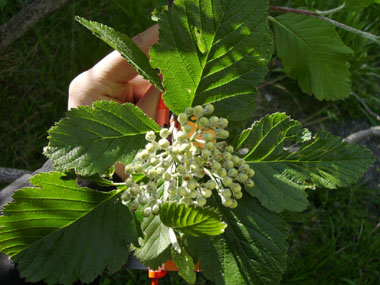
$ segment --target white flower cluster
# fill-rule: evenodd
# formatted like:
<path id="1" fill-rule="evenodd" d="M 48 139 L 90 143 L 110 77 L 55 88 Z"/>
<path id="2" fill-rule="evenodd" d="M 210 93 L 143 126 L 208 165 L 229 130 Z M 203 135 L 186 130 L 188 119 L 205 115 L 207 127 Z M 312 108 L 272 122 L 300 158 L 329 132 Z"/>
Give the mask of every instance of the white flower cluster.
<path id="1" fill-rule="evenodd" d="M 160 205 L 163 201 L 176 200 L 188 205 L 193 204 L 202 207 L 206 204 L 208 198 L 215 192 L 219 195 L 224 206 L 235 209 L 238 205 L 237 200 L 242 198 L 242 184 L 250 188 L 254 186 L 252 178 L 255 173 L 244 160 L 233 154 L 234 149 L 224 141 L 218 141 L 228 138 L 229 132 L 225 129 L 228 124 L 228 119 L 211 116 L 215 108 L 210 104 L 204 107 L 200 106 L 188 107 L 184 113 L 179 114 L 177 119 L 181 126 L 180 130 L 173 127 L 169 129 L 163 128 L 160 132 L 160 138 L 157 142 L 155 132 L 148 132 L 146 136 L 147 146 L 137 154 L 134 163 L 126 166 L 124 171 L 128 174 L 143 174 L 148 178 L 148 182 L 135 182 L 131 177 L 126 180 L 127 189 L 122 196 L 123 202 L 129 205 L 132 210 L 137 210 L 140 205 L 146 206 L 143 211 L 144 217 L 153 214 L 158 214 Z M 158 183 L 164 183 L 164 193 L 160 196 L 158 189 Z"/>

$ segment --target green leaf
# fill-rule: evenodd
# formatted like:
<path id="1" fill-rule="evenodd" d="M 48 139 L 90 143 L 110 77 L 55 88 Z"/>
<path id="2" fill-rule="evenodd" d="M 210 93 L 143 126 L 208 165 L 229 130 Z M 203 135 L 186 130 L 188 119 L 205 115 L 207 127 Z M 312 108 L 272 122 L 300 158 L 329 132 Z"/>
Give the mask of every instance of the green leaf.
<path id="1" fill-rule="evenodd" d="M 362 10 L 371 5 L 377 3 L 375 4 L 380 4 L 380 0 L 346 0 L 345 3 L 345 8 L 348 10 L 354 11 L 358 11 Z"/>
<path id="2" fill-rule="evenodd" d="M 260 201 L 263 206 L 272 211 L 279 212 L 286 210 L 303 211 L 308 205 L 305 189 L 309 188 L 314 189 L 318 186 L 334 189 L 338 187 L 345 187 L 358 180 L 374 161 L 373 155 L 364 147 L 345 143 L 342 139 L 323 132 L 318 133 L 311 139 L 301 143 L 296 143 L 305 132 L 299 122 L 292 120 L 284 114 L 278 113 L 266 116 L 259 121 L 254 123 L 251 128 L 243 131 L 239 139 L 238 148 L 248 150 L 245 159 L 256 172 L 254 177 L 255 187 L 245 190 Z"/>
<path id="3" fill-rule="evenodd" d="M 162 16 L 160 22 L 160 36 L 159 45 L 153 46 L 150 53 L 152 65 L 160 69 L 163 75 L 166 92 L 163 97 L 166 104 L 175 114 L 182 112 L 187 106 L 200 105 L 218 101 L 229 97 L 247 94 L 255 97 L 256 91 L 255 85 L 262 81 L 267 72 L 266 65 L 271 57 L 273 51 L 271 33 L 267 25 L 268 0 L 242 0 L 238 1 L 228 0 L 217 0 L 213 1 L 205 0 L 175 0 L 172 12 L 165 12 Z"/>
<path id="4" fill-rule="evenodd" d="M 217 210 L 209 207 L 205 207 L 203 208 L 192 205 L 188 206 L 182 203 L 166 202 L 160 208 L 160 218 L 163 224 L 177 231 L 191 235 L 198 236 L 206 235 L 211 236 L 222 234 L 226 228 L 226 224 L 221 221 L 221 217 Z"/>
<path id="5" fill-rule="evenodd" d="M 190 244 L 189 252 L 194 253 L 194 260 L 199 259 L 203 274 L 209 278 L 217 284 L 278 284 L 282 274 L 286 267 L 286 253 L 288 246 L 286 242 L 288 235 L 288 229 L 286 224 L 282 217 L 265 209 L 253 197 L 247 196 L 240 200 L 237 208 L 232 210 L 225 207 L 218 203 L 224 220 L 227 222 L 228 226 L 224 234 L 213 238 L 209 242 L 204 239 L 189 237 L 187 239 Z"/>
<path id="6" fill-rule="evenodd" d="M 164 91 L 162 87 L 161 80 L 156 70 L 152 68 L 147 57 L 141 49 L 135 44 L 133 40 L 126 35 L 115 30 L 103 24 L 92 21 L 89 21 L 83 18 L 77 16 L 75 19 L 84 26 L 91 31 L 95 35 L 120 53 L 138 72 L 141 75 L 147 80 L 157 87 L 159 90 Z"/>
<path id="7" fill-rule="evenodd" d="M 195 265 L 195 264 L 192 258 L 187 252 L 184 248 L 181 248 L 181 253 L 178 253 L 173 247 L 172 250 L 172 255 L 174 263 L 175 263 L 179 270 L 179 274 L 186 282 L 190 284 L 194 284 L 196 280 Z"/>
<path id="8" fill-rule="evenodd" d="M 144 219 L 144 220 L 141 224 L 141 228 L 144 234 L 144 238 L 139 240 L 140 248 L 135 248 L 135 254 L 138 259 L 146 266 L 154 270 L 158 269 L 162 264 L 171 259 L 171 243 L 169 235 L 169 228 L 164 225 L 161 221 L 159 216 L 152 216 Z"/>
<path id="9" fill-rule="evenodd" d="M 113 272 L 118 270 L 127 260 L 129 252 L 127 243 L 137 242 L 136 227 L 133 217 L 128 208 L 121 204 L 118 191 L 106 192 L 101 192 L 77 186 L 76 180 L 57 172 L 43 173 L 31 178 L 30 182 L 40 188 L 24 188 L 16 192 L 13 196 L 15 201 L 4 208 L 4 216 L 0 216 L 0 251 L 6 253 L 19 263 L 18 268 L 22 277 L 26 277 L 28 281 L 35 282 L 43 280 L 49 284 L 71 284 L 79 278 L 82 282 L 87 283 L 93 280 L 107 268 Z"/>
<path id="10" fill-rule="evenodd" d="M 158 132 L 160 128 L 154 121 L 147 116 L 137 107 L 128 103 L 122 105 L 118 103 L 110 101 L 99 101 L 94 103 L 92 108 L 88 106 L 81 106 L 76 109 L 72 109 L 67 112 L 67 117 L 63 119 L 55 126 L 49 130 L 49 145 L 44 149 L 44 154 L 54 161 L 56 170 L 65 172 L 73 168 L 79 174 L 85 176 L 90 176 L 96 174 L 102 174 L 117 161 L 127 164 L 133 159 L 138 149 L 144 147 L 146 143 L 145 138 L 145 133 L 151 130 Z"/>
<path id="11" fill-rule="evenodd" d="M 186 248 L 189 253 L 192 257 L 195 263 L 199 262 L 199 267 L 202 271 L 202 274 L 209 280 L 211 280 L 217 284 L 224 284 L 223 271 L 221 262 L 220 257 L 213 243 L 214 242 L 214 238 L 204 237 L 196 237 L 188 235 L 184 235 L 181 240 L 183 243 L 183 247 Z M 221 236 L 215 237 L 216 241 Z"/>
<path id="12" fill-rule="evenodd" d="M 333 26 L 327 23 L 305 15 L 289 14 L 285 14 L 275 18 L 269 17 L 272 21 L 274 30 L 277 53 L 282 62 L 284 70 L 291 78 L 296 79 L 303 92 L 314 96 L 319 100 L 337 100 L 346 98 L 350 95 L 351 87 L 351 82 L 348 61 L 353 54 L 352 50 L 343 43 Z"/>
<path id="13" fill-rule="evenodd" d="M 230 97 L 220 101 L 214 103 L 215 110 L 213 114 L 219 117 L 227 118 L 228 120 L 233 122 L 242 121 L 249 119 L 253 117 L 256 104 L 256 98 L 250 94 L 245 94 L 245 95 Z"/>

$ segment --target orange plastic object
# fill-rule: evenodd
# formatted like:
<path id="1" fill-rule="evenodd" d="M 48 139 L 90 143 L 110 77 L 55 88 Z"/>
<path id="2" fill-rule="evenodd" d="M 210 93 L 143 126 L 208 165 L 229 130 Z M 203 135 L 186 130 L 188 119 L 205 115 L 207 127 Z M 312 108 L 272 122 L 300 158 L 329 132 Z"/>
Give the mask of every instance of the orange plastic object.
<path id="1" fill-rule="evenodd" d="M 157 107 L 157 111 L 156 122 L 157 122 L 159 126 L 164 127 L 162 126 L 168 125 L 169 121 L 169 110 L 167 106 L 165 104 L 162 98 L 162 92 L 160 95 L 160 99 Z"/>
<path id="2" fill-rule="evenodd" d="M 191 133 L 190 131 L 188 134 L 189 139 L 194 133 L 195 131 L 195 123 L 190 121 L 189 121 L 186 123 L 192 127 Z M 215 138 L 216 136 L 215 131 L 212 129 L 207 129 L 203 131 L 203 133 L 208 132 L 210 132 Z M 203 148 L 204 144 L 199 142 L 194 142 L 194 145 L 198 146 L 202 148 Z M 200 134 L 196 136 L 196 139 L 202 140 L 202 134 L 201 136 Z M 200 129 L 200 127 L 197 128 Z"/>
<path id="3" fill-rule="evenodd" d="M 179 270 L 176 265 L 173 261 L 167 261 L 163 266 L 162 268 L 167 271 L 177 271 Z M 200 272 L 201 270 L 199 267 L 199 263 L 198 261 L 195 267 L 195 271 L 197 272 Z"/>

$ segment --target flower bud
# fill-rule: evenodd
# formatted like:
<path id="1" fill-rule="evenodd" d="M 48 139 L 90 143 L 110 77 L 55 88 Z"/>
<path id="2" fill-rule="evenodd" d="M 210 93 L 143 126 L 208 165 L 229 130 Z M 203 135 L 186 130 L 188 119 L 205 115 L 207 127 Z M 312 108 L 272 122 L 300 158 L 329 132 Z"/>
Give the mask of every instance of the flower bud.
<path id="1" fill-rule="evenodd" d="M 132 174 L 134 171 L 134 169 L 132 165 L 126 165 L 125 168 L 125 173 L 128 174 Z"/>
<path id="2" fill-rule="evenodd" d="M 205 117 L 201 117 L 199 120 L 199 125 L 203 127 L 207 127 L 209 122 L 209 120 Z"/>
<path id="3" fill-rule="evenodd" d="M 255 186 L 253 185 L 255 185 L 253 180 L 251 179 L 249 179 L 245 184 L 247 188 L 251 188 Z"/>
<path id="4" fill-rule="evenodd" d="M 209 141 L 213 141 L 215 139 L 213 135 L 211 134 L 213 133 L 207 132 L 206 132 L 202 134 L 202 138 L 207 142 Z"/>
<path id="5" fill-rule="evenodd" d="M 142 212 L 143 216 L 145 217 L 149 217 L 151 215 L 152 211 L 152 209 L 150 207 L 146 207 Z"/>
<path id="6" fill-rule="evenodd" d="M 220 118 L 219 121 L 218 125 L 219 127 L 224 129 L 225 128 L 227 127 L 229 122 L 228 121 L 226 118 Z"/>
<path id="7" fill-rule="evenodd" d="M 228 176 L 234 178 L 238 175 L 238 171 L 234 168 L 232 168 L 228 170 Z"/>
<path id="8" fill-rule="evenodd" d="M 226 187 L 230 187 L 228 186 L 232 185 L 233 181 L 231 177 L 227 176 L 223 178 L 223 183 Z"/>
<path id="9" fill-rule="evenodd" d="M 177 121 L 183 125 L 186 124 L 188 120 L 188 116 L 184 113 L 180 113 L 178 116 L 177 120 L 179 120 Z"/>
<path id="10" fill-rule="evenodd" d="M 135 200 L 130 203 L 130 207 L 132 211 L 136 211 L 138 209 L 139 205 L 137 200 Z"/>
<path id="11" fill-rule="evenodd" d="M 160 139 L 158 143 L 160 147 L 161 148 L 163 149 L 167 149 L 168 148 L 170 144 L 169 141 L 165 138 L 161 138 L 163 139 Z"/>
<path id="12" fill-rule="evenodd" d="M 148 202 L 148 197 L 146 195 L 142 195 L 138 198 L 140 199 L 138 200 L 141 205 L 146 205 Z"/>
<path id="13" fill-rule="evenodd" d="M 203 114 L 203 107 L 199 105 L 197 106 L 195 106 L 193 110 L 194 110 L 194 115 L 197 117 L 201 117 Z"/>
<path id="14" fill-rule="evenodd" d="M 215 127 L 217 126 L 219 122 L 219 118 L 215 116 L 211 116 L 213 117 L 209 118 L 209 126 L 211 127 Z"/>
<path id="15" fill-rule="evenodd" d="M 176 141 L 182 142 L 186 140 L 187 138 L 187 136 L 184 132 L 180 131 L 179 131 L 176 138 L 178 140 Z"/>
<path id="16" fill-rule="evenodd" d="M 231 153 L 227 152 L 225 152 L 224 151 L 223 156 L 225 160 L 230 160 L 232 157 Z"/>
<path id="17" fill-rule="evenodd" d="M 255 175 L 255 171 L 253 169 L 249 168 L 248 171 L 248 175 L 249 177 L 253 177 Z"/>
<path id="18" fill-rule="evenodd" d="M 181 187 L 178 188 L 178 194 L 181 196 L 187 196 L 188 193 L 185 188 L 181 186 Z"/>
<path id="19" fill-rule="evenodd" d="M 154 141 L 156 137 L 154 132 L 152 131 L 148 131 L 145 136 L 146 140 L 149 141 Z"/>
<path id="20" fill-rule="evenodd" d="M 220 162 L 214 161 L 211 166 L 213 170 L 217 171 L 221 169 L 222 167 L 223 166 L 219 163 Z"/>
<path id="21" fill-rule="evenodd" d="M 170 181 L 171 179 L 171 175 L 167 172 L 166 171 L 163 175 L 163 180 L 166 181 Z"/>
<path id="22" fill-rule="evenodd" d="M 204 146 L 204 149 L 213 150 L 215 147 L 215 143 L 211 141 L 207 142 Z"/>
<path id="23" fill-rule="evenodd" d="M 183 174 L 185 173 L 185 169 L 184 165 L 181 164 L 177 166 L 177 169 L 178 173 Z"/>
<path id="24" fill-rule="evenodd" d="M 138 195 L 137 194 L 141 191 L 139 191 L 140 189 L 136 186 L 132 186 L 130 189 L 130 195 L 134 197 Z"/>
<path id="25" fill-rule="evenodd" d="M 145 147 L 146 151 L 149 153 L 154 153 L 156 150 L 156 148 L 154 144 L 152 143 L 148 143 Z"/>
<path id="26" fill-rule="evenodd" d="M 155 166 L 159 163 L 159 159 L 158 161 L 157 157 L 153 156 L 149 161 L 150 165 Z"/>
<path id="27" fill-rule="evenodd" d="M 185 133 L 190 133 L 192 131 L 192 127 L 189 125 L 184 125 L 183 124 L 182 129 Z"/>
<path id="28" fill-rule="evenodd" d="M 194 114 L 194 111 L 192 107 L 187 107 L 185 110 L 186 115 L 190 117 Z"/>
<path id="29" fill-rule="evenodd" d="M 233 195 L 235 199 L 241 199 L 243 197 L 243 193 L 241 191 L 239 192 L 234 192 Z"/>
<path id="30" fill-rule="evenodd" d="M 148 170 L 147 176 L 150 178 L 155 178 L 158 174 L 156 169 L 154 168 L 152 168 Z"/>
<path id="31" fill-rule="evenodd" d="M 159 211 L 159 209 L 160 209 L 158 204 L 156 204 L 152 206 L 152 214 L 154 215 L 158 215 Z"/>
<path id="32" fill-rule="evenodd" d="M 131 198 L 131 196 L 128 192 L 124 191 L 121 196 L 121 197 L 123 204 L 124 204 L 130 200 Z"/>
<path id="33" fill-rule="evenodd" d="M 147 160 L 149 157 L 149 153 L 145 150 L 143 150 L 138 154 L 140 159 L 143 160 Z"/>
<path id="34" fill-rule="evenodd" d="M 170 134 L 168 129 L 166 128 L 164 128 L 160 130 L 160 134 L 159 132 L 161 138 L 167 138 L 169 135 Z"/>
<path id="35" fill-rule="evenodd" d="M 135 173 L 142 173 L 143 169 L 143 165 L 141 163 L 137 163 L 134 165 L 134 169 Z"/>
<path id="36" fill-rule="evenodd" d="M 226 188 L 222 190 L 221 193 L 223 196 L 224 197 L 227 199 L 232 197 L 232 192 L 227 188 Z"/>
<path id="37" fill-rule="evenodd" d="M 232 202 L 230 206 L 231 209 L 237 208 L 238 204 L 236 200 L 234 199 L 232 199 Z"/>
<path id="38" fill-rule="evenodd" d="M 208 180 L 206 183 L 206 187 L 211 190 L 215 189 L 217 185 L 215 181 L 211 180 Z"/>
<path id="39" fill-rule="evenodd" d="M 193 190 L 197 187 L 197 183 L 193 180 L 188 180 L 190 181 L 187 181 L 186 185 L 188 189 Z"/>
<path id="40" fill-rule="evenodd" d="M 127 187 L 131 187 L 135 185 L 135 184 L 134 180 L 130 177 L 126 179 L 125 182 L 125 183 Z"/>
<path id="41" fill-rule="evenodd" d="M 246 182 L 248 179 L 248 175 L 244 173 L 240 173 L 237 177 L 237 180 L 242 183 Z"/>
<path id="42" fill-rule="evenodd" d="M 210 104 L 206 104 L 208 105 L 204 106 L 204 114 L 208 114 L 206 115 L 213 113 L 214 111 L 214 106 Z"/>
<path id="43" fill-rule="evenodd" d="M 197 197 L 196 202 L 197 206 L 202 207 L 207 203 L 207 201 L 204 197 L 200 196 L 201 197 Z"/>
<path id="44" fill-rule="evenodd" d="M 225 147 L 225 151 L 231 153 L 233 153 L 234 149 L 233 146 L 229 145 Z"/>
<path id="45" fill-rule="evenodd" d="M 213 192 L 209 189 L 203 189 L 201 192 L 202 197 L 207 198 L 211 197 L 212 193 Z"/>
<path id="46" fill-rule="evenodd" d="M 223 165 L 224 168 L 229 169 L 233 168 L 234 167 L 234 163 L 232 161 L 228 160 L 229 161 L 225 161 Z"/>
<path id="47" fill-rule="evenodd" d="M 240 166 L 240 158 L 238 156 L 234 155 L 232 155 L 231 159 L 233 162 L 235 166 Z"/>
<path id="48" fill-rule="evenodd" d="M 217 171 L 217 174 L 222 178 L 226 177 L 227 176 L 227 172 L 225 168 L 221 168 L 221 169 Z"/>
<path id="49" fill-rule="evenodd" d="M 230 188 L 234 193 L 237 192 L 241 192 L 241 188 L 242 189 L 240 185 L 241 184 L 236 183 L 232 183 L 232 186 L 231 184 Z"/>

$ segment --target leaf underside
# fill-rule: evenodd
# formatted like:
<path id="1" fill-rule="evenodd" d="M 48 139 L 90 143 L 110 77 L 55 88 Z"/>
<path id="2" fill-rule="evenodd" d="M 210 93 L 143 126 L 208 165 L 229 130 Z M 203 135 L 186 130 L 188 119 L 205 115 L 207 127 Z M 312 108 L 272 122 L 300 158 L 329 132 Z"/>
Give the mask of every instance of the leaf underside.
<path id="1" fill-rule="evenodd" d="M 160 218 L 163 224 L 179 232 L 185 233 L 190 235 L 199 236 L 205 235 L 212 236 L 218 235 L 223 233 L 227 225 L 221 221 L 221 217 L 217 210 L 212 208 L 206 207 L 203 208 L 192 205 L 188 206 L 182 203 L 166 202 L 160 208 Z"/>
<path id="2" fill-rule="evenodd" d="M 67 117 L 62 120 L 49 130 L 49 145 L 45 148 L 44 153 L 47 157 L 51 158 L 54 162 L 55 169 L 59 171 L 68 171 L 74 169 L 79 175 L 88 176 L 96 174 L 102 174 L 117 161 L 127 164 L 133 159 L 138 149 L 144 147 L 145 143 L 145 133 L 151 130 L 158 132 L 161 128 L 137 107 L 128 103 L 122 105 L 116 102 L 108 101 L 98 101 L 93 104 L 93 108 L 86 106 L 81 106 L 76 109 L 72 109 L 67 112 Z"/>
<path id="3" fill-rule="evenodd" d="M 5 216 L 0 216 L 0 251 L 10 255 L 18 264 L 18 269 L 23 277 L 32 282 L 43 280 L 49 284 L 71 284 L 78 279 L 86 283 L 92 281 L 107 268 L 112 272 L 117 271 L 127 260 L 129 252 L 127 243 L 137 242 L 136 226 L 133 217 L 128 208 L 122 205 L 117 192 L 101 192 L 77 186 L 76 179 L 72 179 L 61 173 L 53 172 L 49 173 L 42 173 L 31 178 L 31 183 L 41 188 L 24 188 L 16 192 L 13 196 L 15 201 L 7 205 L 4 209 Z"/>
<path id="4" fill-rule="evenodd" d="M 227 209 L 220 204 L 220 210 L 228 226 L 224 234 L 211 239 L 199 238 L 188 236 L 186 238 L 186 242 L 188 249 L 193 255 L 194 260 L 199 260 L 202 271 L 205 276 L 217 284 L 278 284 L 282 274 L 286 267 L 286 258 L 288 229 L 286 223 L 278 214 L 272 213 L 261 206 L 254 198 L 247 196 L 240 200 L 237 208 L 233 210 Z"/>
<path id="5" fill-rule="evenodd" d="M 256 172 L 254 178 L 255 186 L 250 189 L 244 189 L 250 194 L 258 199 L 263 206 L 272 211 L 279 212 L 286 210 L 301 211 L 307 207 L 308 203 L 305 191 L 308 188 L 314 189 L 318 186 L 334 189 L 338 187 L 345 187 L 357 181 L 374 161 L 373 155 L 364 147 L 345 143 L 342 139 L 323 132 L 317 133 L 313 138 L 302 143 L 296 143 L 303 130 L 299 122 L 292 120 L 284 114 L 276 113 L 265 117 L 254 123 L 251 128 L 243 131 L 239 140 L 238 148 L 248 150 L 245 159 Z"/>
<path id="6" fill-rule="evenodd" d="M 256 92 L 255 85 L 262 81 L 267 72 L 266 65 L 271 57 L 273 51 L 271 33 L 267 24 L 268 4 L 266 0 L 242 0 L 238 1 L 228 0 L 217 0 L 213 1 L 205 0 L 175 0 L 172 12 L 165 12 L 162 16 L 160 22 L 160 34 L 159 45 L 153 46 L 150 53 L 152 66 L 160 69 L 164 79 L 164 84 L 166 91 L 163 98 L 167 106 L 176 114 L 184 111 L 186 107 L 214 102 L 230 97 L 246 94 L 255 97 Z"/>
<path id="7" fill-rule="evenodd" d="M 147 80 L 157 87 L 159 90 L 164 91 L 161 84 L 161 80 L 156 70 L 152 68 L 147 57 L 141 49 L 135 44 L 133 40 L 126 35 L 119 32 L 103 24 L 92 21 L 89 21 L 85 19 L 80 17 L 76 17 L 76 20 L 79 22 L 92 32 L 98 37 L 102 40 L 120 53 L 138 72 L 141 75 Z"/>
<path id="8" fill-rule="evenodd" d="M 143 264 L 151 269 L 155 270 L 171 258 L 171 243 L 169 235 L 169 228 L 162 223 L 159 216 L 152 216 L 145 218 L 141 224 L 141 228 L 144 235 L 143 239 L 139 239 L 140 247 L 135 249 L 135 255 Z"/>
<path id="9" fill-rule="evenodd" d="M 338 100 L 346 98 L 350 95 L 351 87 L 351 81 L 348 61 L 351 57 L 353 53 L 351 49 L 345 45 L 332 25 L 309 16 L 293 14 L 285 14 L 271 19 L 273 24 L 277 53 L 282 62 L 283 67 L 286 73 L 292 78 L 297 80 L 299 85 L 303 92 L 314 96 L 319 100 Z"/>

